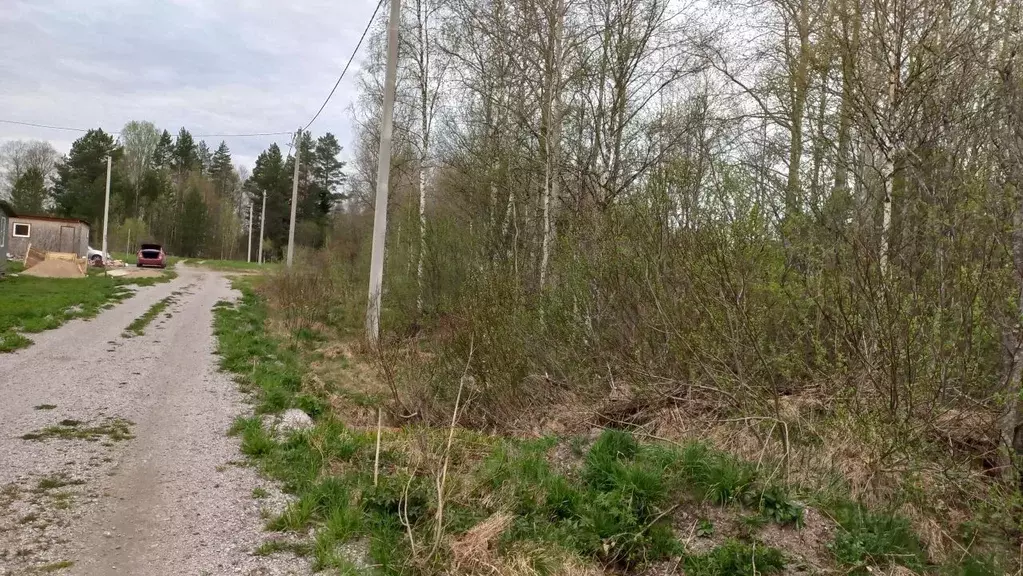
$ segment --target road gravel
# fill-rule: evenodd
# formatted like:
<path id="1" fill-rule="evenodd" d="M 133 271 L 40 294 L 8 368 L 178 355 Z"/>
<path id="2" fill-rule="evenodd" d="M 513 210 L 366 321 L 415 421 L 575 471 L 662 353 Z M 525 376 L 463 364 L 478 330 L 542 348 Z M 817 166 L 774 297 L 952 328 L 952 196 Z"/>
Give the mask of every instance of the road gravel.
<path id="1" fill-rule="evenodd" d="M 0 575 L 41 573 L 95 575 L 206 575 L 229 574 L 276 575 L 309 573 L 307 561 L 289 555 L 257 556 L 252 552 L 271 536 L 262 530 L 267 508 L 280 508 L 287 500 L 243 461 L 236 439 L 225 435 L 235 416 L 248 410 L 232 379 L 217 370 L 211 310 L 218 301 L 237 297 L 222 274 L 178 265 L 178 277 L 171 282 L 139 289 L 136 295 L 89 321 L 75 320 L 55 330 L 31 336 L 36 344 L 17 353 L 0 355 Z M 174 303 L 149 325 L 142 336 L 125 337 L 125 328 L 158 301 L 171 296 Z"/>

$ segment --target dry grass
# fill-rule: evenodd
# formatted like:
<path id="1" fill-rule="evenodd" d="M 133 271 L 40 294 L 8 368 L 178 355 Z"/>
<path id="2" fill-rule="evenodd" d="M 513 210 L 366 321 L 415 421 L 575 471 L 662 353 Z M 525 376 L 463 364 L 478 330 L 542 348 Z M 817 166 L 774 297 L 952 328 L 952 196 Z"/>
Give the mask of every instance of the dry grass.
<path id="1" fill-rule="evenodd" d="M 468 531 L 451 543 L 451 549 L 455 570 L 473 572 L 481 568 L 491 569 L 495 573 L 500 573 L 496 566 L 496 560 L 494 556 L 494 546 L 501 535 L 512 523 L 513 515 L 506 512 L 500 512 L 494 514 Z"/>

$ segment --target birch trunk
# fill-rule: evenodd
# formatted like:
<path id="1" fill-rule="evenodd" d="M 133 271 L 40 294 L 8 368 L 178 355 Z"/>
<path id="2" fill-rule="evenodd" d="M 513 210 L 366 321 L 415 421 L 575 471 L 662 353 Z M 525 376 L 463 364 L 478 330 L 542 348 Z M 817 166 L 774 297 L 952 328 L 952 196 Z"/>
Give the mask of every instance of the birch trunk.
<path id="1" fill-rule="evenodd" d="M 551 14 L 551 53 L 548 59 L 550 65 L 548 69 L 549 89 L 547 101 L 548 110 L 546 131 L 545 182 L 542 202 L 543 222 L 539 284 L 541 289 L 546 286 L 551 247 L 553 243 L 554 230 L 552 219 L 552 205 L 558 194 L 558 170 L 557 165 L 559 161 L 560 119 L 560 77 L 559 73 L 562 29 L 564 15 L 563 0 L 555 0 Z"/>

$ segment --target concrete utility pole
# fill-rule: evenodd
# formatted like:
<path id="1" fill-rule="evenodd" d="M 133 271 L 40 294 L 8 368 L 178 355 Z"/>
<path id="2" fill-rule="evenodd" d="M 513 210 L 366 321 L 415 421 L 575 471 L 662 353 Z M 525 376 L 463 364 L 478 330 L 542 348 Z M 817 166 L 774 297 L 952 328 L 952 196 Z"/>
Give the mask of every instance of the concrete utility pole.
<path id="1" fill-rule="evenodd" d="M 108 242 L 108 220 L 111 182 L 111 157 L 108 155 L 106 159 L 107 163 L 106 178 L 103 222 L 102 245 L 102 259 L 105 264 L 107 260 Z"/>
<path id="2" fill-rule="evenodd" d="M 249 202 L 249 218 L 248 231 L 247 254 L 247 262 L 251 262 L 251 243 L 252 237 L 253 215 L 253 211 L 254 209 L 252 201 L 250 197 Z"/>
<path id="3" fill-rule="evenodd" d="M 379 336 L 379 323 L 385 246 L 392 131 L 399 40 L 398 29 L 400 14 L 400 0 L 390 0 L 390 13 L 388 23 L 387 67 L 386 69 L 378 161 L 377 185 L 370 274 L 369 292 L 366 321 L 367 339 L 372 344 L 376 344 Z"/>
<path id="4" fill-rule="evenodd" d="M 266 191 L 264 190 L 263 194 L 261 220 L 258 253 L 258 263 L 263 264 L 263 250 L 262 250 L 264 234 L 265 225 L 266 203 Z"/>
<path id="5" fill-rule="evenodd" d="M 291 201 L 289 233 L 286 266 L 291 267 L 293 262 L 295 229 L 298 195 L 298 187 L 300 156 L 300 148 L 301 128 L 296 133 L 294 147 L 295 151 L 294 162 L 294 166 L 293 185 Z"/>

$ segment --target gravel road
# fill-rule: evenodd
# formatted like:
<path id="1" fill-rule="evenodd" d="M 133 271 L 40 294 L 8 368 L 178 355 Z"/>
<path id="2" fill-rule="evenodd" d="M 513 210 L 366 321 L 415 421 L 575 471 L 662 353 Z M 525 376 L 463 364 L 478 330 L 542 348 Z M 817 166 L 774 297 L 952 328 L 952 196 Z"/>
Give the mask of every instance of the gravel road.
<path id="1" fill-rule="evenodd" d="M 164 575 L 243 574 L 276 575 L 309 573 L 306 561 L 288 555 L 256 556 L 251 552 L 270 536 L 262 530 L 264 508 L 279 508 L 283 503 L 280 493 L 243 464 L 236 440 L 225 435 L 234 417 L 246 410 L 235 383 L 217 371 L 211 309 L 217 301 L 235 297 L 226 279 L 218 273 L 178 266 L 179 277 L 170 283 L 143 288 L 133 297 L 89 321 L 75 320 L 56 330 L 32 336 L 36 344 L 15 354 L 0 354 L 0 574 Z M 166 296 L 175 300 L 140 336 L 123 337 L 126 326 Z M 269 493 L 269 498 L 253 498 L 256 487 Z"/>

